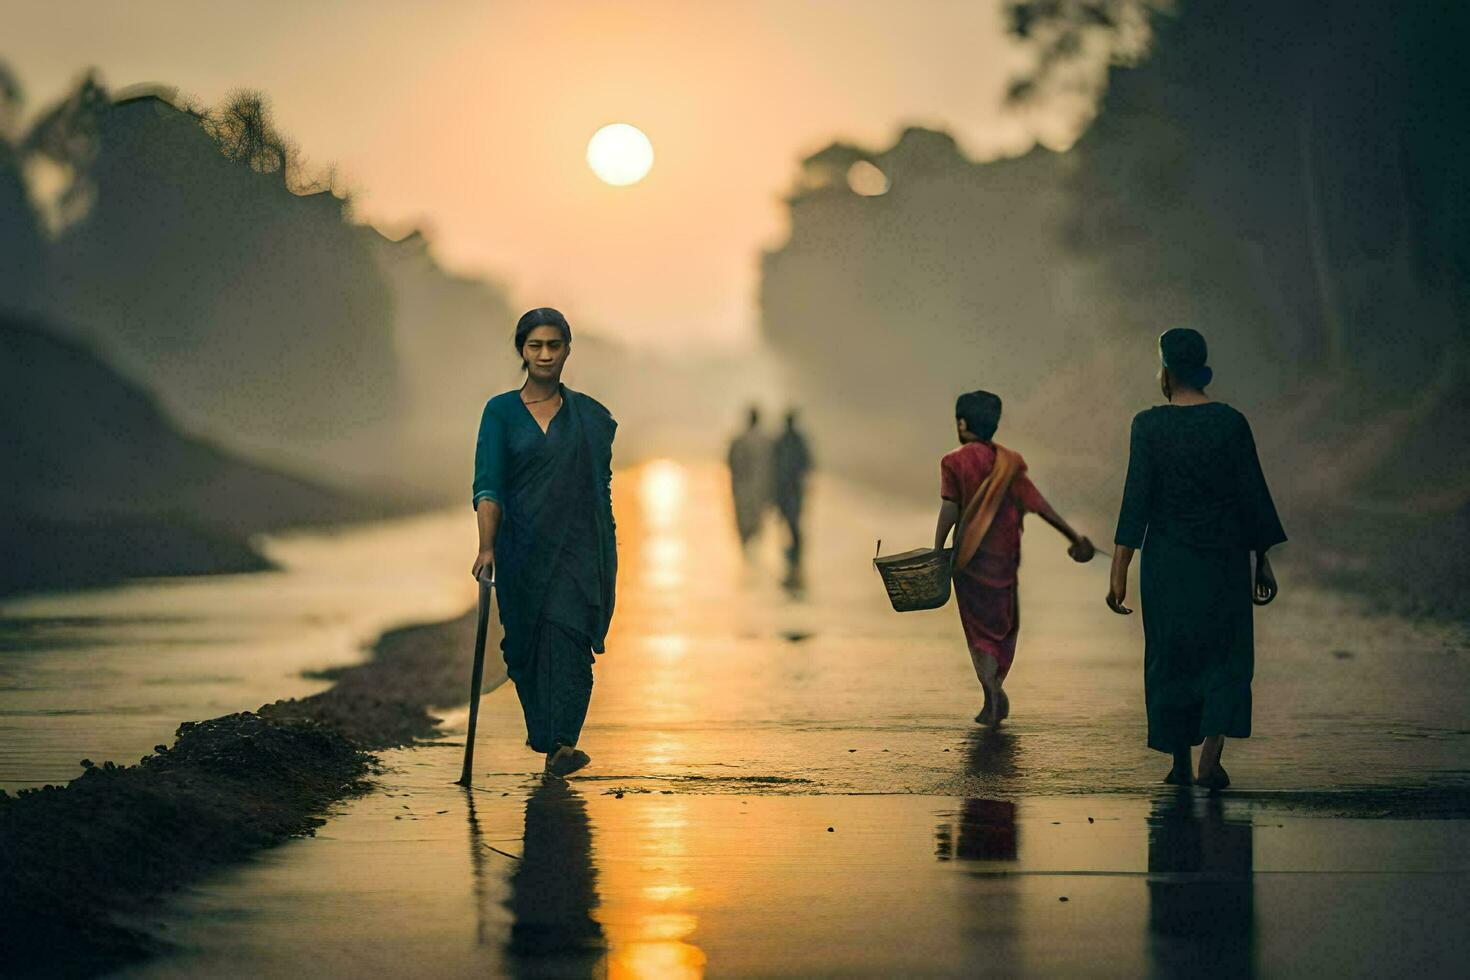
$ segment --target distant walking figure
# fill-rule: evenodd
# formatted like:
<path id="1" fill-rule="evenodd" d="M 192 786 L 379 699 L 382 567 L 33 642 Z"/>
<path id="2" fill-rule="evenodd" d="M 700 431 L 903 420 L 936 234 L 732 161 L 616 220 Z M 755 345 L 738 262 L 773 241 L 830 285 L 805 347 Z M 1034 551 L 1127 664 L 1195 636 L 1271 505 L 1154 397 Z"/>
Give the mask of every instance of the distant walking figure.
<path id="1" fill-rule="evenodd" d="M 1070 540 L 1069 555 L 1078 562 L 1089 562 L 1095 553 L 1091 542 L 1071 528 L 1049 505 L 1026 474 L 1026 465 L 1020 454 L 991 441 L 1001 416 L 1001 398 L 983 390 L 960 395 L 955 405 L 956 429 L 961 446 L 941 459 L 941 506 L 936 527 L 935 549 L 943 549 L 950 532 L 976 494 L 984 495 L 974 516 L 956 531 L 954 551 L 954 590 L 971 657 L 984 694 L 983 708 L 974 720 L 980 724 L 997 725 L 1009 715 L 1009 700 L 1002 687 L 1014 659 L 1020 622 L 1017 587 L 1023 517 L 1026 512 L 1036 513 Z"/>
<path id="2" fill-rule="evenodd" d="M 1176 327 L 1160 336 L 1161 389 L 1169 404 L 1142 411 L 1133 418 L 1128 469 L 1116 534 L 1108 607 L 1126 616 L 1127 573 L 1135 549 L 1142 548 L 1141 587 L 1145 645 L 1145 686 L 1149 747 L 1174 756 L 1166 783 L 1224 788 L 1230 781 L 1220 762 L 1225 736 L 1247 738 L 1251 731 L 1251 686 L 1254 659 L 1252 602 L 1263 606 L 1275 598 L 1278 588 L 1266 556 L 1270 548 L 1287 540 L 1260 466 L 1250 426 L 1242 413 L 1203 394 L 1212 377 L 1204 338 L 1194 330 Z M 1202 744 L 1197 777 L 1193 773 L 1191 747 Z M 1249 553 L 1256 555 L 1253 581 Z"/>
<path id="3" fill-rule="evenodd" d="M 527 311 L 517 324 L 514 341 L 528 376 L 523 387 L 490 398 L 482 414 L 476 450 L 473 498 L 479 529 L 479 551 L 471 571 L 493 570 L 496 580 L 504 659 L 522 705 L 530 748 L 546 755 L 546 771 L 563 777 L 591 761 L 577 746 L 592 691 L 594 654 L 602 652 L 615 601 L 616 551 L 610 492 L 612 445 L 617 424 L 601 403 L 560 383 L 571 344 L 571 330 L 563 314 L 550 308 Z"/>
<path id="4" fill-rule="evenodd" d="M 788 579 L 794 581 L 799 577 L 802 552 L 801 517 L 806 487 L 806 477 L 813 464 L 807 441 L 796 427 L 797 412 L 791 409 L 786 416 L 785 428 L 774 444 L 775 500 L 778 512 L 789 531 L 789 545 L 787 549 Z"/>
<path id="5" fill-rule="evenodd" d="M 770 440 L 761 432 L 759 410 L 753 406 L 749 409 L 747 428 L 731 442 L 728 453 L 728 458 L 737 529 L 743 546 L 747 545 L 759 531 L 773 497 L 772 446 Z"/>

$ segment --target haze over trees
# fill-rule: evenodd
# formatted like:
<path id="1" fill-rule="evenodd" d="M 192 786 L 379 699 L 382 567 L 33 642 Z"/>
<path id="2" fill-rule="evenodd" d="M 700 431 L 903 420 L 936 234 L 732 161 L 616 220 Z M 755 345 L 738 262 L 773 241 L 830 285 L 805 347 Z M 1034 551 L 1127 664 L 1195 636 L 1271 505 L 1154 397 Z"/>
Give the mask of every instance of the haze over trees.
<path id="1" fill-rule="evenodd" d="M 1470 465 L 1464 452 L 1470 264 L 1470 90 L 1456 44 L 1470 33 L 1470 13 L 1463 5 L 1184 0 L 1163 13 L 1158 3 L 1049 1 L 1012 4 L 1018 41 L 1037 49 L 1036 69 L 1012 88 L 1021 100 L 1097 85 L 1095 118 L 1069 150 L 989 163 L 966 161 L 939 134 L 908 132 L 886 151 L 835 145 L 806 160 L 791 199 L 792 239 L 765 258 L 761 308 L 766 339 L 793 362 L 793 377 L 831 397 L 821 433 L 857 470 L 918 473 L 927 484 L 957 391 L 984 386 L 1007 398 L 1002 437 L 1018 440 L 1040 473 L 1081 488 L 1105 516 L 1115 503 L 1130 414 L 1157 399 L 1155 337 L 1170 325 L 1192 324 L 1209 337 L 1218 378 L 1212 392 L 1248 412 L 1293 531 L 1317 538 L 1309 552 L 1335 569 L 1390 569 L 1444 595 L 1463 590 L 1470 568 L 1451 545 L 1470 529 Z M 883 193 L 865 197 L 855 165 L 872 165 L 888 179 Z M 1102 73 L 1081 62 L 1100 52 L 1115 63 Z"/>
<path id="2" fill-rule="evenodd" d="M 275 123 L 263 94 L 237 91 L 218 106 L 200 106 L 160 86 L 114 94 L 92 75 L 25 125 L 23 92 L 9 72 L 0 71 L 0 245 L 7 260 L 0 271 L 0 310 L 88 349 L 156 401 L 169 424 L 259 462 L 399 504 L 408 499 L 426 505 L 465 500 L 476 423 L 485 398 L 521 382 L 510 340 L 516 316 L 506 287 L 491 280 L 454 274 L 440 265 L 426 236 L 416 232 L 394 239 L 359 221 L 331 171 L 313 167 Z M 743 401 L 766 385 L 749 377 L 749 358 L 709 355 L 673 359 L 633 354 L 597 336 L 593 318 L 574 311 L 576 354 L 568 381 L 598 393 L 625 421 L 619 460 L 632 461 L 645 452 L 701 452 Z M 741 387 L 721 383 L 735 374 L 747 379 Z"/>
<path id="3" fill-rule="evenodd" d="M 345 201 L 328 190 L 304 188 L 290 147 L 271 123 L 261 97 L 239 93 L 215 111 L 199 111 L 151 93 L 114 101 L 90 78 L 67 100 L 41 117 L 29 141 L 70 179 L 62 197 L 86 204 L 51 243 L 43 308 L 48 318 L 93 343 L 123 370 L 157 392 L 172 412 L 193 430 L 240 444 L 277 448 L 299 437 L 334 433 L 375 422 L 391 414 L 400 395 L 392 343 L 392 296 L 366 244 L 344 217 Z"/>

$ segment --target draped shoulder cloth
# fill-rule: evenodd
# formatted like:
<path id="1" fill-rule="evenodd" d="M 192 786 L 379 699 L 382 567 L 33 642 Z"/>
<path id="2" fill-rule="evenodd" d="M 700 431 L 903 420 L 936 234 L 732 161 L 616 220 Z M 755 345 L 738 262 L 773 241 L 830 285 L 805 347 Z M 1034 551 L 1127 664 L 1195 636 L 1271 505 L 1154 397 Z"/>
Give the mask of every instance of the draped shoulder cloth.
<path id="1" fill-rule="evenodd" d="M 1019 454 L 993 442 L 996 458 L 993 467 L 967 504 L 957 533 L 952 568 L 956 571 L 965 568 L 974 557 L 990 528 L 1015 479 L 1024 469 Z"/>

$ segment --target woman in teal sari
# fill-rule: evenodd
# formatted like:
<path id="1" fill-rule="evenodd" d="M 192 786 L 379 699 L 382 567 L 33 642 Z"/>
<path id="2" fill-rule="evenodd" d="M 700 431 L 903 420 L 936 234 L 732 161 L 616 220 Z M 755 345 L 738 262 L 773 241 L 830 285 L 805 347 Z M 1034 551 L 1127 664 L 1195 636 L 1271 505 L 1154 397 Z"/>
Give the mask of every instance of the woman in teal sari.
<path id="1" fill-rule="evenodd" d="M 514 342 L 528 376 L 523 387 L 490 398 L 483 412 L 477 441 L 473 495 L 479 530 L 479 551 L 471 571 L 477 577 L 494 575 L 503 634 L 502 653 L 523 708 L 529 747 L 546 755 L 546 771 L 562 777 L 585 766 L 591 758 L 577 746 L 592 692 L 594 653 L 602 653 L 614 605 L 616 566 L 615 532 L 610 498 L 611 454 L 616 422 L 601 403 L 560 383 L 570 349 L 571 329 L 563 315 L 550 307 L 528 311 L 517 324 Z"/>

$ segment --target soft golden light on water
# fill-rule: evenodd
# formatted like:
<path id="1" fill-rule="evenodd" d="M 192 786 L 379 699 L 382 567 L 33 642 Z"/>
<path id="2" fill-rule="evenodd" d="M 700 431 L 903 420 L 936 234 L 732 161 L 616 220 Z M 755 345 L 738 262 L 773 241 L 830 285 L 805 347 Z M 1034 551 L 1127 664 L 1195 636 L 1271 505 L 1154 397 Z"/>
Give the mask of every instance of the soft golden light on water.
<path id="1" fill-rule="evenodd" d="M 654 885 L 644 886 L 643 895 L 652 900 L 660 902 L 689 897 L 693 891 L 692 886 L 684 885 L 663 884 L 665 885 Z"/>
<path id="2" fill-rule="evenodd" d="M 646 520 L 652 527 L 660 529 L 671 527 L 683 516 L 687 495 L 687 475 L 683 467 L 674 461 L 661 459 L 649 462 L 642 469 L 640 480 L 640 493 L 643 512 Z"/>
<path id="3" fill-rule="evenodd" d="M 688 482 L 684 468 L 671 460 L 655 460 L 642 466 L 638 482 L 639 510 L 648 532 L 640 538 L 641 571 L 646 585 L 656 591 L 668 592 L 678 590 L 686 581 L 687 534 L 682 526 L 687 504 Z"/>
<path id="4" fill-rule="evenodd" d="M 695 946 L 680 942 L 662 942 L 658 943 L 636 943 L 618 950 L 609 960 L 609 978 L 642 978 L 665 980 L 678 980 L 703 977 L 706 960 L 705 954 Z"/>
<path id="5" fill-rule="evenodd" d="M 646 584 L 655 591 L 675 591 L 682 585 L 685 579 L 685 558 L 688 550 L 682 540 L 673 538 L 655 538 L 649 541 L 643 555 Z"/>
<path id="6" fill-rule="evenodd" d="M 685 941 L 698 927 L 698 917 L 687 909 L 697 890 L 686 881 L 690 823 L 686 801 L 678 798 L 652 800 L 634 826 L 638 859 L 611 872 L 609 877 L 615 879 L 625 869 L 643 880 L 626 882 L 633 888 L 609 888 L 610 892 L 628 895 L 627 905 L 613 897 L 601 911 L 612 947 L 608 959 L 609 977 L 636 978 L 695 978 L 703 976 L 707 958 L 701 949 Z M 614 880 L 609 885 L 623 884 Z"/>
<path id="7" fill-rule="evenodd" d="M 676 736 L 669 733 L 657 732 L 647 744 L 645 752 L 645 757 L 650 766 L 667 766 L 673 764 L 680 759 L 681 753 L 685 748 L 683 742 Z"/>
<path id="8" fill-rule="evenodd" d="M 663 634 L 648 637 L 646 641 L 648 648 L 657 655 L 660 661 L 676 661 L 684 656 L 688 651 L 688 638 L 681 634 Z"/>

